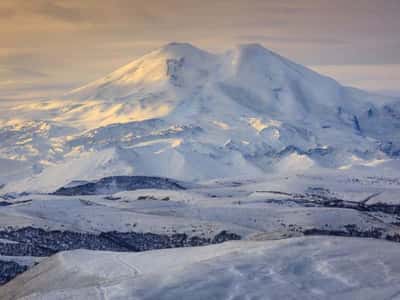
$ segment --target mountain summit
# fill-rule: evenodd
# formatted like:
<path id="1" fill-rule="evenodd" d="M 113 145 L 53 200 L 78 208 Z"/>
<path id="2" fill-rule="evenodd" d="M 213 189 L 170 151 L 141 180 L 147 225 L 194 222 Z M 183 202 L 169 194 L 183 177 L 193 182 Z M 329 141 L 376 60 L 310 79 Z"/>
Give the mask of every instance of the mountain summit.
<path id="1" fill-rule="evenodd" d="M 320 168 L 347 169 L 356 166 L 369 166 L 400 156 L 400 104 L 396 99 L 369 94 L 360 90 L 342 86 L 334 80 L 293 62 L 257 44 L 240 45 L 221 54 L 212 54 L 185 43 L 170 43 L 138 59 L 100 79 L 67 93 L 62 101 L 55 101 L 17 110 L 20 115 L 30 115 L 48 122 L 49 126 L 57 126 L 59 132 L 68 132 L 68 135 L 44 136 L 26 143 L 26 153 L 19 158 L 35 164 L 34 184 L 39 185 L 51 177 L 55 187 L 75 179 L 92 179 L 101 175 L 152 175 L 194 180 L 240 176 L 260 176 L 266 173 Z M 10 144 L 3 146 L 3 153 L 14 153 Z M 13 146 L 19 140 L 11 140 Z"/>
<path id="2" fill-rule="evenodd" d="M 98 98 L 112 100 L 127 100 L 135 98 L 137 91 L 146 88 L 148 92 L 165 88 L 167 83 L 177 87 L 183 85 L 183 80 L 188 84 L 199 78 L 194 77 L 197 75 L 200 77 L 205 74 L 197 74 L 206 69 L 215 63 L 215 56 L 199 49 L 189 44 L 181 43 L 170 43 L 122 67 L 108 75 L 85 86 L 72 91 L 65 96 L 70 97 L 75 97 L 81 99 L 89 99 Z"/>
<path id="3" fill-rule="evenodd" d="M 370 101 L 375 105 L 383 101 L 375 101 L 374 97 L 354 89 L 344 88 L 335 81 L 282 57 L 258 44 L 244 44 L 219 55 L 212 54 L 185 43 L 171 43 L 136 60 L 106 76 L 87 85 L 67 93 L 64 97 L 72 99 L 112 101 L 123 104 L 126 110 L 162 107 L 165 113 L 172 112 L 188 98 L 200 105 L 200 98 L 217 96 L 218 102 L 214 105 L 226 108 L 225 104 L 240 106 L 244 109 L 262 112 L 282 118 L 303 120 L 310 117 L 310 114 L 329 114 L 340 107 L 352 111 L 368 108 Z"/>

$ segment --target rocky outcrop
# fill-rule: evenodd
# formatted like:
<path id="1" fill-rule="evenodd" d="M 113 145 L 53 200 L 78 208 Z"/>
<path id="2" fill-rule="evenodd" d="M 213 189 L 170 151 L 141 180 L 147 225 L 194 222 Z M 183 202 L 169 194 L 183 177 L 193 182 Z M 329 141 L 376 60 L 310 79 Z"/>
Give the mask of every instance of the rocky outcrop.
<path id="1" fill-rule="evenodd" d="M 28 268 L 27 266 L 19 265 L 18 263 L 11 261 L 6 261 L 0 260 L 0 285 L 4 284 L 15 277 L 19 274 L 27 270 Z"/>
<path id="2" fill-rule="evenodd" d="M 130 232 L 103 232 L 99 234 L 55 230 L 49 231 L 40 228 L 26 227 L 27 228 L 5 230 L 0 232 L 0 255 L 11 256 L 27 256 L 46 257 L 61 251 L 80 249 L 126 252 L 130 251 L 137 252 L 157 249 L 198 246 L 221 243 L 230 240 L 237 240 L 242 239 L 238 234 L 223 231 L 211 238 L 192 236 L 182 233 L 170 235 L 150 233 Z M 0 261 L 0 284 L 5 283 L 27 269 L 27 267 L 21 266 L 14 262 L 9 263 Z"/>
<path id="3" fill-rule="evenodd" d="M 400 205 L 396 204 L 391 204 L 378 202 L 370 204 L 367 204 L 368 201 L 380 194 L 378 193 L 373 194 L 361 201 L 353 201 L 341 199 L 333 195 L 327 190 L 313 188 L 308 190 L 309 191 L 303 194 L 288 193 L 277 191 L 258 191 L 261 192 L 286 196 L 289 198 L 283 199 L 270 199 L 263 201 L 267 203 L 285 203 L 289 202 L 297 204 L 301 206 L 309 206 L 333 208 L 353 209 L 364 212 L 379 212 L 394 215 L 400 215 Z"/>
<path id="4" fill-rule="evenodd" d="M 157 249 L 183 247 L 197 246 L 220 243 L 229 240 L 238 240 L 242 237 L 236 234 L 223 231 L 212 238 L 208 238 L 192 236 L 182 233 L 170 235 L 150 233 L 130 232 L 103 232 L 99 234 L 55 230 L 49 231 L 39 228 L 27 227 L 15 230 L 0 231 L 0 238 L 11 242 L 0 242 L 0 255 L 17 256 L 48 256 L 61 251 L 80 249 L 97 250 L 120 251 L 132 251 L 136 252 Z"/>
<path id="5" fill-rule="evenodd" d="M 105 177 L 95 182 L 89 182 L 72 186 L 61 187 L 52 194 L 70 196 L 81 195 L 88 195 L 111 194 L 121 191 L 125 191 L 141 189 L 157 189 L 182 190 L 186 188 L 178 182 L 174 180 L 167 178 L 147 176 L 113 176 L 109 177 Z"/>
<path id="6" fill-rule="evenodd" d="M 349 224 L 344 226 L 343 230 L 321 229 L 317 228 L 305 229 L 303 232 L 304 235 L 327 235 L 338 236 L 357 237 L 370 238 L 383 239 L 387 239 L 382 229 L 378 228 L 371 228 L 367 230 L 363 230 L 358 228 L 355 224 Z"/>

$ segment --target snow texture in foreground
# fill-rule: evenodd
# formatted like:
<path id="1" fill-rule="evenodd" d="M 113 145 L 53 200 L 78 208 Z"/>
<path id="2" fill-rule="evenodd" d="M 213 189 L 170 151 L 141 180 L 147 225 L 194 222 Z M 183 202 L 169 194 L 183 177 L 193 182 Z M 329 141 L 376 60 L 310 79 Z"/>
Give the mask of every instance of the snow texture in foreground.
<path id="1" fill-rule="evenodd" d="M 96 252 L 80 250 L 60 253 L 50 258 L 18 277 L 10 283 L 0 289 L 1 299 L 53 299 L 243 299 L 390 299 L 398 297 L 400 290 L 400 263 L 398 259 L 399 244 L 367 239 L 324 237 L 308 237 L 285 240 L 256 242 L 250 241 L 229 242 L 213 246 L 131 253 Z"/>

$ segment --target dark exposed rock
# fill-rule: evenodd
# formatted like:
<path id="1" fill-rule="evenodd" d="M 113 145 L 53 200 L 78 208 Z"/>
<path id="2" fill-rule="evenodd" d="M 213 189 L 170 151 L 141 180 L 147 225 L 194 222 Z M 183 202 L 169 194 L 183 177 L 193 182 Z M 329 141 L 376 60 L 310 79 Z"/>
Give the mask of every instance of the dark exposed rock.
<path id="1" fill-rule="evenodd" d="M 60 231 L 56 230 L 52 231 L 48 231 L 38 228 L 27 227 L 15 230 L 0 231 L 0 238 L 6 239 L 18 243 L 0 243 L 0 255 L 19 256 L 48 256 L 57 252 L 67 250 L 79 249 L 81 248 L 93 250 L 111 250 L 115 251 L 122 250 L 116 245 L 108 240 L 91 233 L 83 233 L 67 231 Z"/>
<path id="2" fill-rule="evenodd" d="M 0 199 L 7 200 L 5 201 L 13 200 L 17 199 L 17 198 L 29 195 L 29 193 L 25 192 L 21 192 L 23 193 L 8 193 L 1 195 L 0 194 Z"/>
<path id="3" fill-rule="evenodd" d="M 358 117 L 354 115 L 353 118 L 353 128 L 359 133 L 361 133 L 361 128 Z"/>
<path id="4" fill-rule="evenodd" d="M 390 214 L 400 215 L 400 205 L 389 204 L 379 203 L 376 203 L 372 204 L 367 206 L 367 207 L 369 211 L 378 211 Z"/>
<path id="5" fill-rule="evenodd" d="M 68 231 L 57 231 L 59 230 L 47 231 L 39 228 L 27 227 L 15 230 L 0 231 L 0 238 L 12 241 L 12 243 L 0 242 L 0 255 L 19 256 L 48 256 L 60 251 L 79 249 L 121 251 L 143 251 L 157 249 L 183 247 L 196 246 L 220 243 L 229 240 L 237 240 L 241 238 L 239 235 L 223 231 L 218 234 L 212 239 L 208 238 L 192 236 L 177 233 L 172 235 L 150 233 L 130 232 L 119 232 L 115 231 L 109 232 L 103 232 L 99 234 L 74 232 Z"/>
<path id="6" fill-rule="evenodd" d="M 55 195 L 75 196 L 76 195 L 89 195 L 110 194 L 122 191 L 142 189 L 158 189 L 181 190 L 186 188 L 176 181 L 168 178 L 145 176 L 112 176 L 110 177 L 106 177 L 94 182 L 89 182 L 78 185 L 62 187 L 54 192 Z"/>
<path id="7" fill-rule="evenodd" d="M 190 237 L 185 234 L 162 235 L 158 234 L 150 233 L 143 233 L 129 232 L 125 233 L 117 232 L 106 232 L 100 234 L 100 237 L 105 238 L 111 241 L 125 250 L 123 251 L 132 251 L 137 252 L 149 250 L 169 248 L 196 246 L 207 245 L 213 242 L 209 239 L 197 237 Z"/>
<path id="8" fill-rule="evenodd" d="M 0 260 L 0 285 L 4 284 L 9 281 L 15 277 L 19 274 L 27 270 L 28 268 L 27 266 L 19 265 L 18 263 L 11 261 L 6 261 Z"/>
<path id="9" fill-rule="evenodd" d="M 390 234 L 386 235 L 385 239 L 391 241 L 396 242 L 400 242 L 400 234 L 396 233 L 392 234 Z"/>
<path id="10" fill-rule="evenodd" d="M 0 255 L 13 256 L 32 256 L 43 257 L 52 255 L 60 251 L 79 249 L 115 251 L 120 252 L 137 252 L 158 249 L 183 247 L 200 246 L 220 243 L 230 240 L 238 240 L 242 238 L 239 235 L 225 231 L 222 231 L 213 238 L 207 238 L 176 233 L 172 235 L 150 233 L 130 232 L 103 232 L 99 234 L 52 230 L 54 231 L 48 231 L 39 228 L 27 227 L 21 229 L 0 231 L 0 238 L 9 242 L 0 242 Z M 21 266 L 14 262 L 0 262 L 0 285 L 5 283 L 28 268 L 24 266 Z"/>
<path id="11" fill-rule="evenodd" d="M 9 202 L 11 201 L 0 201 L 0 207 L 1 207 L 19 204 L 28 203 L 32 201 L 33 200 L 28 199 L 28 200 L 15 201 Z"/>
<path id="12" fill-rule="evenodd" d="M 116 200 L 120 200 L 122 198 L 120 197 L 107 196 L 103 198 L 106 200 L 112 200 L 112 201 Z"/>
<path id="13" fill-rule="evenodd" d="M 309 190 L 308 189 L 306 193 L 302 194 L 285 193 L 277 191 L 263 191 L 263 192 L 287 196 L 289 197 L 286 199 L 270 199 L 263 201 L 266 203 L 285 203 L 292 202 L 304 206 L 314 206 L 331 208 L 335 208 L 352 209 L 364 212 L 380 212 L 388 214 L 396 215 L 400 215 L 400 205 L 396 204 L 390 204 L 378 202 L 377 203 L 367 204 L 367 202 L 378 195 L 380 194 L 378 193 L 373 194 L 361 201 L 353 201 L 341 199 L 332 194 L 327 190 L 321 190 L 316 193 L 315 189 Z"/>
<path id="14" fill-rule="evenodd" d="M 181 71 L 184 65 L 185 60 L 183 56 L 182 58 L 178 59 L 167 59 L 166 63 L 167 65 L 167 74 L 166 74 L 169 78 L 170 82 L 175 86 L 179 87 L 183 86 L 184 82 L 183 78 L 181 75 Z"/>
<path id="15" fill-rule="evenodd" d="M 222 231 L 213 238 L 212 243 L 215 244 L 221 243 L 230 240 L 240 240 L 241 238 L 240 236 L 234 233 L 230 233 L 226 231 Z"/>
<path id="16" fill-rule="evenodd" d="M 326 235 L 339 236 L 356 237 L 371 238 L 382 239 L 386 239 L 386 236 L 383 235 L 383 230 L 379 228 L 371 228 L 367 230 L 362 230 L 358 228 L 355 224 L 349 224 L 345 225 L 343 230 L 336 230 L 315 228 L 302 230 L 304 235 Z"/>
<path id="17" fill-rule="evenodd" d="M 137 200 L 141 201 L 144 200 L 154 200 L 165 201 L 169 201 L 170 199 L 170 197 L 166 196 L 167 197 L 158 198 L 154 196 L 148 195 L 145 195 L 137 197 Z"/>

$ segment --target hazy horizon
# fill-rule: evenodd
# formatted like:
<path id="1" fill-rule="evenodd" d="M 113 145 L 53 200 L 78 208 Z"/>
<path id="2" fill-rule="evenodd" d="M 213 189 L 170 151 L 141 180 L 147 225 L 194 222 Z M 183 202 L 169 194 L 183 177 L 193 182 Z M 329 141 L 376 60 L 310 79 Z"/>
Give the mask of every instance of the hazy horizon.
<path id="1" fill-rule="evenodd" d="M 103 1 L 49 1 L 45 0 L 23 1 L 2 0 L 0 4 L 1 43 L 0 52 L 0 99 L 32 98 L 54 96 L 98 78 L 150 51 L 172 41 L 188 42 L 212 52 L 220 52 L 241 43 L 258 43 L 295 61 L 336 79 L 344 84 L 372 91 L 396 95 L 400 94 L 398 83 L 400 79 L 400 38 L 398 34 L 400 2 L 395 0 L 376 1 L 372 0 L 344 1 L 311 0 L 291 1 L 217 1 L 167 1 L 127 1 L 123 0 Z"/>

